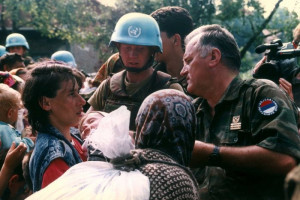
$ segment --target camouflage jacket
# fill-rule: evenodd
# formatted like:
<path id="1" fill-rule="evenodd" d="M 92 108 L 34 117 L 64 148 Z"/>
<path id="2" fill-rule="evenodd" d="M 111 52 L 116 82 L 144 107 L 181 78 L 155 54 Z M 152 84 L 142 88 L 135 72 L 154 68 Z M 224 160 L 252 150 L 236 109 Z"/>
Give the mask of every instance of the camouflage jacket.
<path id="1" fill-rule="evenodd" d="M 286 94 L 271 81 L 259 79 L 242 80 L 236 77 L 231 83 L 223 96 L 219 102 L 215 107 L 215 115 L 211 117 L 210 112 L 210 108 L 206 100 L 198 98 L 194 100 L 197 110 L 197 139 L 220 146 L 228 146 L 237 147 L 255 145 L 274 151 L 289 155 L 293 157 L 299 162 L 300 158 L 300 142 L 297 129 L 297 111 L 295 106 L 288 98 Z M 283 177 L 277 177 L 250 173 L 217 167 L 206 167 L 203 172 L 204 176 L 200 183 L 200 199 L 283 199 Z"/>
<path id="2" fill-rule="evenodd" d="M 102 81 L 109 77 L 112 73 L 116 73 L 124 69 L 123 65 L 122 64 L 119 59 L 119 53 L 115 53 L 101 66 L 97 73 L 92 82 L 93 86 L 96 87 L 100 85 Z"/>

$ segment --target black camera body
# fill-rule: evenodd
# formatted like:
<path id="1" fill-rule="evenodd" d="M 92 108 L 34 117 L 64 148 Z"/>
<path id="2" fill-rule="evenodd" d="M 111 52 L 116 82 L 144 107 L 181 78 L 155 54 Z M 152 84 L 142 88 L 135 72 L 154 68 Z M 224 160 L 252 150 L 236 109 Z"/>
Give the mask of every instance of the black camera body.
<path id="1" fill-rule="evenodd" d="M 295 57 L 300 57 L 300 49 L 294 49 L 292 43 L 284 43 L 283 45 L 282 40 L 278 39 L 271 42 L 272 43 L 263 44 L 256 47 L 255 52 L 259 54 L 268 51 L 264 54 L 267 56 L 267 62 L 261 65 L 257 71 L 253 75 L 254 78 L 259 78 L 268 79 L 278 84 L 279 82 L 279 78 L 284 78 L 290 82 L 292 79 L 295 72 L 298 68 L 297 66 Z"/>
<path id="2" fill-rule="evenodd" d="M 300 49 L 294 49 L 292 44 L 290 48 L 287 44 L 289 43 L 285 43 L 285 46 L 280 39 L 276 39 L 278 40 L 274 40 L 270 43 L 260 45 L 256 47 L 255 52 L 259 54 L 265 52 L 266 50 L 270 50 L 265 54 L 267 57 L 267 62 L 271 61 L 272 60 L 279 60 L 288 59 L 300 56 Z"/>

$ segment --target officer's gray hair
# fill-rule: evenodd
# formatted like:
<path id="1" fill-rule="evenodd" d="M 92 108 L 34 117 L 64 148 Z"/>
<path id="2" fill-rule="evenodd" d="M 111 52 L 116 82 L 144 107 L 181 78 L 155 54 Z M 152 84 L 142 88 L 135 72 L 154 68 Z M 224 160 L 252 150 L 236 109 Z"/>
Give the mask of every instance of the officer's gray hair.
<path id="1" fill-rule="evenodd" d="M 241 64 L 240 52 L 238 46 L 233 36 L 227 29 L 223 28 L 220 25 L 214 24 L 212 25 L 208 25 L 202 26 L 198 28 L 193 31 L 186 37 L 185 42 L 186 46 L 190 42 L 194 42 L 199 52 L 201 57 L 205 57 L 213 48 L 219 49 L 222 55 L 222 61 L 227 67 L 232 69 L 238 72 Z"/>

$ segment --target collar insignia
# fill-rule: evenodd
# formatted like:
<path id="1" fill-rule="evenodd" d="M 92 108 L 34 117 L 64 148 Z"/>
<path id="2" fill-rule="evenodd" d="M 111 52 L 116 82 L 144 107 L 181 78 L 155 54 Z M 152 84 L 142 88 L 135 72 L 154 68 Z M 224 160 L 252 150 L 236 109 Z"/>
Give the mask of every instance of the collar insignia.
<path id="1" fill-rule="evenodd" d="M 232 121 L 232 123 L 230 125 L 230 130 L 240 130 L 241 128 L 240 116 L 239 115 L 237 116 L 233 116 Z"/>

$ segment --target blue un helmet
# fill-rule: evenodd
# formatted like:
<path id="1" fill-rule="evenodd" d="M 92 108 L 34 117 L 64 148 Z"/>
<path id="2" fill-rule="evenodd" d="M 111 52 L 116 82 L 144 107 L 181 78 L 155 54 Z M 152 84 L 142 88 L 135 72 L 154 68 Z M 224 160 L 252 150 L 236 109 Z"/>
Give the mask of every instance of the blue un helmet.
<path id="1" fill-rule="evenodd" d="M 9 52 L 6 51 L 6 48 L 4 46 L 0 45 L 0 57 L 5 54 Z"/>
<path id="2" fill-rule="evenodd" d="M 25 37 L 21 34 L 17 33 L 13 33 L 9 35 L 8 35 L 6 39 L 6 44 L 5 46 L 7 51 L 9 47 L 18 46 L 23 46 L 28 50 L 29 50 L 29 46 L 27 41 Z"/>
<path id="3" fill-rule="evenodd" d="M 162 52 L 162 42 L 159 27 L 155 19 L 149 15 L 141 13 L 129 13 L 122 16 L 119 20 L 116 25 L 109 44 L 111 47 L 115 42 L 120 43 L 135 45 L 149 46 L 153 46 L 157 47 L 157 51 Z"/>
<path id="4" fill-rule="evenodd" d="M 70 65 L 71 67 L 76 68 L 77 66 L 75 59 L 72 53 L 68 51 L 58 51 L 54 53 L 53 53 L 51 57 L 52 60 L 55 60 L 64 62 Z"/>

